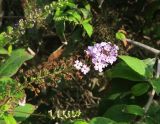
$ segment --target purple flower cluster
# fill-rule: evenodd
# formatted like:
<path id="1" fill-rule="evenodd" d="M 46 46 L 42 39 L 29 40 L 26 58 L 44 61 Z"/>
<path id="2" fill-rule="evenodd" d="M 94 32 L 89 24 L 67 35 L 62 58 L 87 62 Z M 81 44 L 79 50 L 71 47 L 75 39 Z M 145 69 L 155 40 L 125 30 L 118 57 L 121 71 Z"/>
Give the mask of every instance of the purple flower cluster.
<path id="1" fill-rule="evenodd" d="M 94 66 L 94 69 L 100 72 L 102 72 L 104 68 L 108 66 L 110 63 L 112 66 L 113 62 L 115 62 L 117 60 L 118 52 L 119 48 L 117 47 L 119 46 L 113 45 L 109 42 L 108 43 L 104 42 L 100 42 L 102 43 L 97 43 L 93 46 L 88 46 L 87 50 L 85 50 L 86 54 L 90 57 Z M 87 74 L 90 70 L 90 69 L 87 65 L 82 63 L 81 61 L 77 60 L 76 59 L 74 66 L 77 70 L 80 70 L 83 74 Z"/>
<path id="2" fill-rule="evenodd" d="M 85 64 L 84 64 L 78 60 L 76 60 L 74 66 L 77 70 L 79 70 L 84 74 L 86 75 L 90 70 L 90 68 Z"/>
<path id="3" fill-rule="evenodd" d="M 119 50 L 118 46 L 114 45 L 112 45 L 109 41 L 108 43 L 104 42 L 100 42 L 102 43 L 97 43 L 93 46 L 88 46 L 88 48 L 86 51 L 87 55 L 89 55 L 91 57 L 92 61 L 92 62 L 94 65 L 94 69 L 100 71 L 98 72 L 102 72 L 104 68 L 108 66 L 110 63 L 112 66 L 113 62 L 115 62 L 117 60 L 118 52 L 118 48 Z"/>

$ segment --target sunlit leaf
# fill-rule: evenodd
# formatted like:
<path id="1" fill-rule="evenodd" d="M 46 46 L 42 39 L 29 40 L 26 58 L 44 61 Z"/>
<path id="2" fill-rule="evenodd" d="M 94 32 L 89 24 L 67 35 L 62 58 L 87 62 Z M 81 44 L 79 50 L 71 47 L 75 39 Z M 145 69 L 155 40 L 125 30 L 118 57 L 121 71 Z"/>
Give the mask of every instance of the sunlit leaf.
<path id="1" fill-rule="evenodd" d="M 152 79 L 150 82 L 153 88 L 156 92 L 158 95 L 160 92 L 160 78 L 156 79 Z"/>
<path id="2" fill-rule="evenodd" d="M 120 78 L 127 79 L 133 81 L 146 81 L 146 78 L 145 77 L 140 75 L 137 73 L 132 69 L 125 63 L 123 61 L 117 64 L 109 70 L 106 71 L 107 76 L 110 78 Z"/>
<path id="3" fill-rule="evenodd" d="M 134 71 L 141 75 L 145 77 L 146 75 L 145 76 L 146 72 L 146 64 L 141 60 L 137 58 L 129 56 L 122 56 L 124 55 L 118 57 L 125 62 L 128 66 L 129 67 Z"/>
<path id="4" fill-rule="evenodd" d="M 125 34 L 121 32 L 117 32 L 116 35 L 116 39 L 121 40 L 122 41 L 126 39 L 126 38 Z"/>
<path id="5" fill-rule="evenodd" d="M 31 55 L 23 49 L 20 49 L 13 51 L 11 55 L 0 67 L 0 77 L 6 76 L 10 77 L 14 75 L 18 70 L 21 65 L 26 61 L 34 57 L 32 56 L 34 55 Z"/>
<path id="6" fill-rule="evenodd" d="M 2 48 L 0 48 L 0 54 L 4 55 L 8 55 L 8 51 L 6 49 Z"/>
<path id="7" fill-rule="evenodd" d="M 4 115 L 4 117 L 3 117 L 5 121 L 6 124 L 17 124 L 17 123 L 13 116 L 11 115 Z"/>
<path id="8" fill-rule="evenodd" d="M 12 45 L 9 45 L 8 50 L 8 51 L 9 56 L 12 52 Z"/>
<path id="9" fill-rule="evenodd" d="M 30 104 L 26 104 L 25 106 L 19 106 L 14 109 L 14 115 L 15 119 L 19 122 L 21 122 L 25 120 L 33 113 L 36 108 L 36 107 Z"/>
<path id="10" fill-rule="evenodd" d="M 93 33 L 93 29 L 92 25 L 87 22 L 83 22 L 82 25 L 85 30 L 87 33 L 90 38 Z"/>
<path id="11" fill-rule="evenodd" d="M 75 124 L 88 124 L 86 121 L 82 120 L 76 120 L 72 123 Z"/>
<path id="12" fill-rule="evenodd" d="M 92 119 L 89 123 L 90 124 L 118 124 L 116 122 L 108 118 L 100 117 L 96 117 Z"/>

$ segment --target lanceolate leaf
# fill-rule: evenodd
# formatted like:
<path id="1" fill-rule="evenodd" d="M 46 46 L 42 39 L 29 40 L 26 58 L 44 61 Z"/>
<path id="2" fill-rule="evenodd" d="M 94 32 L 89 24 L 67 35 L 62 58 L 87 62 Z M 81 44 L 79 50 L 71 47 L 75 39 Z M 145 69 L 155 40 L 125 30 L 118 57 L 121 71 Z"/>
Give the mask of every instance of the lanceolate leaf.
<path id="1" fill-rule="evenodd" d="M 7 55 L 9 54 L 7 50 L 1 47 L 0 50 L 0 54 Z"/>
<path id="2" fill-rule="evenodd" d="M 127 79 L 133 81 L 145 81 L 146 80 L 145 77 L 144 77 L 140 75 L 130 68 L 127 64 L 122 61 L 123 62 L 121 62 L 116 65 L 111 69 L 107 71 L 106 70 L 106 75 L 107 73 L 108 77 L 113 78 L 120 78 Z"/>
<path id="3" fill-rule="evenodd" d="M 160 78 L 156 79 L 152 79 L 150 82 L 153 88 L 156 92 L 158 95 L 160 92 Z"/>
<path id="4" fill-rule="evenodd" d="M 134 85 L 131 89 L 132 94 L 136 96 L 140 96 L 144 94 L 148 91 L 150 87 L 149 83 L 139 83 L 135 85 Z"/>
<path id="5" fill-rule="evenodd" d="M 75 10 L 68 10 L 66 13 L 72 16 L 76 19 L 78 19 L 76 20 L 80 22 L 81 20 L 81 15 Z"/>
<path id="6" fill-rule="evenodd" d="M 89 15 L 90 13 L 91 12 L 83 8 L 80 9 L 80 10 L 83 15 L 84 19 L 86 19 Z"/>
<path id="7" fill-rule="evenodd" d="M 149 78 L 153 78 L 153 76 L 154 68 L 153 68 L 155 64 L 156 60 L 155 58 L 151 58 L 153 59 L 149 58 L 142 61 L 146 64 L 147 67 L 146 68 L 146 76 Z"/>
<path id="8" fill-rule="evenodd" d="M 89 124 L 118 124 L 116 122 L 108 118 L 100 117 L 96 117 L 92 119 Z"/>
<path id="9" fill-rule="evenodd" d="M 119 58 L 123 60 L 128 66 L 129 67 L 134 71 L 138 73 L 140 75 L 144 76 L 145 78 L 146 73 L 145 68 L 146 70 L 146 64 L 141 60 L 137 58 L 129 56 L 119 56 Z"/>
<path id="10" fill-rule="evenodd" d="M 4 36 L 6 35 L 3 31 L 0 35 L 0 47 L 4 47 L 8 42 L 6 37 Z"/>
<path id="11" fill-rule="evenodd" d="M 8 50 L 8 51 L 9 56 L 12 52 L 12 45 L 9 45 Z"/>
<path id="12" fill-rule="evenodd" d="M 14 116 L 17 121 L 20 122 L 24 121 L 25 120 L 33 113 L 36 108 L 36 107 L 30 104 L 26 104 L 25 106 L 19 106 L 16 108 L 15 108 L 14 112 Z"/>
<path id="13" fill-rule="evenodd" d="M 61 20 L 59 21 L 55 21 L 56 33 L 57 33 L 59 37 L 63 38 L 63 34 L 65 30 L 65 22 Z"/>
<path id="14" fill-rule="evenodd" d="M 4 117 L 3 117 L 5 121 L 6 124 L 17 124 L 15 119 L 14 119 L 12 115 L 4 115 Z"/>
<path id="15" fill-rule="evenodd" d="M 114 105 L 107 110 L 103 116 L 107 118 L 109 118 L 115 121 L 120 122 L 124 122 L 122 123 L 126 122 L 130 122 L 130 120 L 131 120 L 135 117 L 132 115 L 124 112 L 125 108 L 126 105 L 124 104 L 117 104 L 119 105 Z"/>
<path id="16" fill-rule="evenodd" d="M 72 123 L 75 124 L 88 124 L 86 121 L 82 120 L 76 120 Z"/>
<path id="17" fill-rule="evenodd" d="M 23 49 L 19 49 L 14 51 L 13 51 L 11 55 L 0 67 L 0 77 L 8 76 L 9 77 L 13 76 L 18 70 L 23 63 L 28 60 L 32 58 L 34 56 L 32 55 L 31 55 L 28 53 Z"/>
<path id="18" fill-rule="evenodd" d="M 83 27 L 87 33 L 90 38 L 93 33 L 93 29 L 92 25 L 87 22 L 84 21 L 82 24 Z"/>
<path id="19" fill-rule="evenodd" d="M 124 111 L 124 112 L 129 113 L 134 115 L 143 116 L 144 114 L 144 109 L 139 106 L 135 105 L 126 105 Z"/>

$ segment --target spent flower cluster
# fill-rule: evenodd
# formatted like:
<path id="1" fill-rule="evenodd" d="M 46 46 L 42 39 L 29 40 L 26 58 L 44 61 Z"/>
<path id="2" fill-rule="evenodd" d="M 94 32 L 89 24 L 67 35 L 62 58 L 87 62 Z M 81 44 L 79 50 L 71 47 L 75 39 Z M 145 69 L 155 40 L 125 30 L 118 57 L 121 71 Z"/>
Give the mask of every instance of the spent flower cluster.
<path id="1" fill-rule="evenodd" d="M 88 46 L 87 50 L 85 50 L 86 54 L 91 58 L 91 62 L 93 63 L 94 67 L 94 69 L 100 72 L 102 72 L 104 68 L 106 68 L 109 64 L 111 65 L 117 60 L 118 52 L 119 49 L 117 45 L 112 45 L 109 41 L 108 43 L 106 42 L 100 42 L 102 43 L 97 43 L 93 46 Z M 83 74 L 87 74 L 90 70 L 90 68 L 86 65 L 81 62 L 82 61 L 76 60 L 74 66 L 77 70 L 80 70 Z"/>

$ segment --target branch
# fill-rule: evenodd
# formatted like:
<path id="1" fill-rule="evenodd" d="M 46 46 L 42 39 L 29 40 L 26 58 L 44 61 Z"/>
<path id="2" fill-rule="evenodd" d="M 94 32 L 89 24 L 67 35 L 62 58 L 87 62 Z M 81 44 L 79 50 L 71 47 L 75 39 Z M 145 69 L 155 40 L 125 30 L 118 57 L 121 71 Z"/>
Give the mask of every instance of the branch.
<path id="1" fill-rule="evenodd" d="M 155 78 L 159 78 L 160 74 L 160 61 L 159 57 L 160 53 L 160 50 L 156 49 L 141 43 L 130 39 L 126 39 L 126 41 L 130 43 L 143 49 L 145 49 L 153 53 L 157 59 L 157 66 L 156 71 Z M 144 108 L 145 113 L 147 113 L 147 112 L 151 105 L 155 94 L 155 91 L 154 88 L 149 96 L 149 98 Z"/>
<path id="2" fill-rule="evenodd" d="M 153 89 L 151 93 L 147 103 L 144 108 L 145 112 L 146 114 L 151 105 L 155 94 L 155 90 Z M 157 66 L 157 68 L 155 78 L 159 78 L 160 74 L 160 59 L 158 59 Z"/>
<path id="3" fill-rule="evenodd" d="M 104 1 L 105 0 L 98 0 L 99 6 L 97 7 L 101 8 Z"/>
<path id="4" fill-rule="evenodd" d="M 157 56 L 159 56 L 160 54 L 160 50 L 158 50 L 156 49 L 141 43 L 130 39 L 126 39 L 127 41 L 128 42 L 134 45 L 147 50 L 153 53 Z"/>

